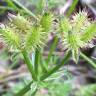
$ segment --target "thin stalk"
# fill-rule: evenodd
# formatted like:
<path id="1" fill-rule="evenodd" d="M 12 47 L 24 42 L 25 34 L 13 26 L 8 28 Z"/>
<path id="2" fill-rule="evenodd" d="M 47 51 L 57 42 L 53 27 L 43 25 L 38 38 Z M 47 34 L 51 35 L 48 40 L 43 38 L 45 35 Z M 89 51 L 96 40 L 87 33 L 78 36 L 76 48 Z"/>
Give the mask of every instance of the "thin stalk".
<path id="1" fill-rule="evenodd" d="M 80 51 L 80 56 L 90 64 L 95 68 L 96 68 L 96 63 L 95 63 L 89 58 L 84 54 L 81 52 Z"/>
<path id="2" fill-rule="evenodd" d="M 68 15 L 69 17 L 74 10 L 78 2 L 78 0 L 73 0 L 73 2 L 71 3 L 73 3 L 69 9 L 67 13 L 67 17 Z"/>
<path id="3" fill-rule="evenodd" d="M 55 72 L 59 70 L 58 69 L 62 67 L 63 65 L 67 63 L 70 57 L 71 53 L 69 51 L 61 62 L 60 65 L 58 65 L 56 66 L 47 73 L 45 73 L 45 74 L 41 76 L 40 80 L 44 80 L 45 79 L 51 75 Z M 27 92 L 30 90 L 30 86 L 32 82 L 33 84 L 33 81 L 30 82 L 30 83 L 19 92 L 14 96 L 22 96 Z"/>
<path id="4" fill-rule="evenodd" d="M 24 96 L 24 94 L 28 92 L 30 89 L 30 87 L 33 82 L 32 80 L 29 84 L 22 89 L 16 94 L 14 95 L 17 96 Z"/>
<path id="5" fill-rule="evenodd" d="M 26 64 L 28 68 L 28 69 L 30 72 L 32 76 L 33 80 L 37 80 L 37 79 L 35 75 L 32 63 L 29 56 L 28 55 L 28 54 L 25 49 L 24 51 L 23 49 L 22 54 L 23 56 Z"/>
<path id="6" fill-rule="evenodd" d="M 14 10 L 18 10 L 19 9 L 15 4 L 15 3 L 10 0 L 6 0 L 6 2 L 7 2 L 9 7 L 14 8 Z"/>
<path id="7" fill-rule="evenodd" d="M 47 66 L 45 65 L 47 65 L 45 61 L 42 57 L 41 55 L 41 65 L 40 63 L 43 74 L 44 73 L 48 71 Z"/>
<path id="8" fill-rule="evenodd" d="M 47 66 L 45 59 L 43 58 L 43 54 L 40 54 L 40 66 L 43 73 L 47 72 L 47 67 L 46 64 Z M 42 50 L 41 53 L 43 53 Z"/>
<path id="9" fill-rule="evenodd" d="M 37 76 L 38 74 L 38 69 L 40 58 L 40 50 L 36 49 L 35 54 L 35 59 L 34 66 L 34 70 Z"/>
<path id="10" fill-rule="evenodd" d="M 55 37 L 53 42 L 49 51 L 48 58 L 47 56 L 46 62 L 47 64 L 50 60 L 50 56 L 51 57 L 53 53 L 56 48 L 56 46 L 58 42 L 58 38 L 56 37 Z"/>
<path id="11" fill-rule="evenodd" d="M 18 1 L 17 0 L 13 0 L 16 4 L 20 6 L 23 10 L 26 10 L 24 11 L 33 17 L 37 20 L 38 20 L 38 19 L 34 13 L 33 13 L 28 9 L 24 6 Z"/>
<path id="12" fill-rule="evenodd" d="M 64 57 L 60 64 L 56 66 L 50 70 L 46 73 L 41 76 L 40 80 L 44 80 L 45 79 L 51 75 L 55 72 L 59 70 L 63 65 L 67 63 L 70 57 L 71 53 L 72 52 L 68 52 Z"/>
<path id="13" fill-rule="evenodd" d="M 31 95 L 31 96 L 35 96 L 38 90 L 37 88 Z"/>
<path id="14" fill-rule="evenodd" d="M 9 10 L 13 10 L 13 8 L 9 7 L 5 6 L 7 7 L 3 6 L 0 6 L 0 9 L 4 10 L 8 9 Z"/>

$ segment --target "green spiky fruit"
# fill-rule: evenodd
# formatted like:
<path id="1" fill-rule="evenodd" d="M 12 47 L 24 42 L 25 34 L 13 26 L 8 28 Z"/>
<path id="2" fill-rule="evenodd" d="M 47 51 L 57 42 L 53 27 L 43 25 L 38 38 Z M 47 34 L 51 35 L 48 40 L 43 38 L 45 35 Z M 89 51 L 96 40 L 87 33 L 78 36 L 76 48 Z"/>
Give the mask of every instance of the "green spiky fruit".
<path id="1" fill-rule="evenodd" d="M 87 44 L 91 42 L 90 41 L 96 36 L 96 23 L 94 21 L 92 22 L 87 18 L 87 14 L 86 11 L 80 11 L 80 12 L 74 15 L 71 20 L 67 18 L 63 18 L 63 20 L 61 20 L 59 24 L 59 28 L 61 33 L 61 36 L 63 41 L 64 47 L 65 47 L 70 50 L 72 51 L 72 56 L 74 61 L 77 62 L 78 62 L 79 52 L 80 48 L 85 47 L 87 47 Z"/>
<path id="2" fill-rule="evenodd" d="M 51 20 L 52 18 L 50 17 L 51 16 L 47 14 L 46 16 L 42 17 L 42 25 L 36 24 L 33 25 L 22 16 L 18 15 L 16 16 L 12 14 L 11 14 L 9 15 L 8 15 L 11 21 L 10 22 L 8 26 L 9 27 L 1 28 L 2 33 L 1 31 L 1 33 L 4 39 L 8 44 L 9 45 L 10 43 L 10 46 L 15 46 L 15 44 L 18 49 L 19 47 L 19 50 L 24 50 L 22 49 L 26 50 L 24 49 L 31 51 L 31 50 L 33 51 L 37 48 L 39 48 L 44 45 L 45 45 L 46 41 L 47 41 L 48 35 L 49 32 L 45 32 L 49 30 L 51 23 L 50 19 Z M 45 26 L 43 26 L 44 21 L 46 21 L 45 23 L 47 24 L 45 28 Z M 23 33 L 21 32 L 24 31 Z M 49 17 L 49 20 L 48 19 Z"/>
<path id="3" fill-rule="evenodd" d="M 6 27 L 2 27 L 2 32 L 0 33 L 2 38 L 3 38 L 7 45 L 8 44 L 10 46 L 12 46 L 14 48 L 19 48 L 20 46 L 20 40 L 19 35 L 12 30 L 13 29 L 7 26 Z"/>
<path id="4" fill-rule="evenodd" d="M 52 26 L 53 19 L 53 15 L 50 13 L 44 13 L 44 14 L 41 18 L 40 23 L 41 27 L 42 25 L 43 31 L 47 32 L 51 30 L 50 29 Z"/>
<path id="5" fill-rule="evenodd" d="M 30 49 L 34 50 L 34 49 L 39 47 L 39 48 L 43 45 L 45 44 L 46 38 L 45 39 L 46 35 L 45 32 L 41 31 L 44 30 L 39 26 L 33 26 L 30 31 L 30 32 L 27 33 L 24 46 L 26 49 Z"/>
<path id="6" fill-rule="evenodd" d="M 31 27 L 31 23 L 29 21 L 19 14 L 16 16 L 12 14 L 9 13 L 8 16 L 9 20 L 11 21 L 13 25 L 16 25 L 14 26 L 21 30 L 25 32 L 29 30 Z"/>

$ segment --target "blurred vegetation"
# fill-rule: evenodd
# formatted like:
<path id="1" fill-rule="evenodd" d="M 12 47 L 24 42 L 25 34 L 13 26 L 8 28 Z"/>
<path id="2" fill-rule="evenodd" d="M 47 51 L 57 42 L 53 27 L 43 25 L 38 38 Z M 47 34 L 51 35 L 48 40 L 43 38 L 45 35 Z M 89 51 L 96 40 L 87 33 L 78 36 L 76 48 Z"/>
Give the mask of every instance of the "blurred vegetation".
<path id="1" fill-rule="evenodd" d="M 40 17 L 34 14 L 43 13 L 43 11 L 46 11 L 45 5 L 46 3 L 47 2 L 49 10 L 52 9 L 57 8 L 57 6 L 62 5 L 65 3 L 65 0 L 47 0 L 49 1 L 45 0 L 28 0 L 29 3 L 32 3 L 33 7 L 34 5 L 36 9 L 35 9 L 37 13 L 35 13 L 35 11 L 30 12 L 32 11 L 30 10 L 21 3 L 19 3 L 23 1 L 21 0 L 7 0 L 5 1 L 3 6 L 0 6 L 0 14 L 2 14 L 6 12 L 6 11 L 10 11 L 17 12 L 20 14 L 25 15 L 27 14 L 28 16 L 32 16 L 36 19 L 39 19 L 36 17 Z M 64 80 L 63 79 L 63 83 L 61 79 L 61 82 L 59 78 L 59 80 L 54 80 L 54 78 L 58 78 L 60 74 L 56 75 L 53 74 L 53 77 L 48 78 L 49 80 L 53 78 L 53 80 L 46 83 L 44 82 L 42 85 L 41 81 L 38 87 L 37 84 L 37 82 L 30 85 L 32 86 L 30 87 L 35 88 L 37 86 L 39 91 L 38 91 L 36 95 L 39 96 L 43 96 L 41 90 L 39 89 L 44 89 L 42 90 L 47 91 L 46 95 L 44 95 L 45 96 L 69 96 L 71 91 L 72 91 L 72 81 L 70 79 Z M 43 73 L 46 72 L 46 68 L 48 67 L 48 64 L 53 66 L 50 66 L 53 67 L 57 62 L 60 58 L 58 56 L 52 55 L 53 50 L 55 49 L 53 44 L 53 48 L 50 52 L 48 56 L 50 57 L 51 54 L 51 58 L 48 58 L 46 61 L 43 57 L 42 60 L 39 62 L 44 65 L 40 67 L 44 68 L 45 69 L 41 72 Z M 92 85 L 88 85 L 80 88 L 79 91 L 76 92 L 76 96 L 94 96 L 95 93 L 96 95 L 96 85 L 94 84 Z M 19 80 L 21 81 L 15 85 L 9 90 L 7 90 L 6 94 L 2 95 L 3 96 L 13 96 L 13 94 L 18 92 L 23 88 L 25 87 L 26 90 L 27 83 L 28 84 L 30 83 L 28 82 L 32 80 L 25 80 L 27 82 L 26 84 L 23 80 Z M 7 53 L 5 50 L 5 53 L 1 56 L 1 60 L 3 58 L 11 59 L 12 63 L 9 67 L 9 69 L 12 68 L 16 67 L 18 63 L 20 58 L 22 58 L 22 56 L 17 54 L 20 54 L 17 52 L 12 53 L 12 54 L 10 57 L 7 50 Z M 76 1 L 71 8 L 68 14 L 68 17 L 74 9 L 75 5 Z M 32 95 L 32 90 L 34 89 L 31 89 L 25 96 L 34 96 L 34 94 Z M 90 62 L 94 65 L 95 64 L 91 61 L 88 62 Z M 68 78 L 68 76 L 71 77 L 69 76 L 71 75 L 67 74 L 66 74 Z M 90 59 L 86 58 L 87 61 Z M 63 72 L 63 76 L 65 73 L 66 72 Z M 41 69 L 42 68 L 38 69 L 41 70 Z M 57 45 L 57 40 L 56 43 Z M 50 69 L 50 67 L 48 68 Z M 34 56 L 33 57 L 34 59 Z"/>
<path id="2" fill-rule="evenodd" d="M 76 92 L 76 96 L 78 95 L 79 96 L 95 96 L 96 94 L 96 84 L 92 84 L 88 85 L 82 86 L 81 87 L 79 90 L 79 91 Z"/>

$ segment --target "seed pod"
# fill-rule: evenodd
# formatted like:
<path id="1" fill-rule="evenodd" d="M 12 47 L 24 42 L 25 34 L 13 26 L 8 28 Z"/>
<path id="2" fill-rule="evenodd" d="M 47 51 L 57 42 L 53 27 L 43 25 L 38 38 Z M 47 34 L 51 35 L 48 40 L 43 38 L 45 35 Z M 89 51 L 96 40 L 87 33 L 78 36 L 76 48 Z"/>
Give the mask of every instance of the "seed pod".
<path id="1" fill-rule="evenodd" d="M 42 25 L 43 31 L 48 32 L 50 29 L 52 25 L 53 19 L 53 15 L 50 13 L 45 13 L 41 18 L 40 23 L 41 27 Z"/>
<path id="2" fill-rule="evenodd" d="M 19 14 L 16 16 L 12 14 L 9 13 L 8 16 L 9 19 L 16 27 L 25 32 L 28 30 L 30 30 L 31 26 L 30 22 L 22 16 L 19 15 Z"/>

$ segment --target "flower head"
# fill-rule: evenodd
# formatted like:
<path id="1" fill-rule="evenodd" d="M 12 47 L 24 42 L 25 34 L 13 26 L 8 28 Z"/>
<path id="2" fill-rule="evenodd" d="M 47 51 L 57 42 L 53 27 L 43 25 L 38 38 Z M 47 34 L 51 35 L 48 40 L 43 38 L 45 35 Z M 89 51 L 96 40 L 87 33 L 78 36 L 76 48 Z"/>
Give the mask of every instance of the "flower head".
<path id="1" fill-rule="evenodd" d="M 32 24 L 25 18 L 19 14 L 18 15 L 14 15 L 10 13 L 8 15 L 9 21 L 10 19 L 11 24 L 15 25 L 15 27 L 25 32 L 29 30 L 30 30 Z"/>
<path id="2" fill-rule="evenodd" d="M 42 17 L 41 18 L 40 23 L 43 29 L 43 31 L 48 32 L 50 29 L 52 25 L 53 19 L 53 15 L 50 13 L 44 13 Z"/>
<path id="3" fill-rule="evenodd" d="M 65 19 L 61 20 L 59 26 L 60 24 L 60 28 L 59 28 L 61 32 L 61 35 L 64 46 L 68 49 L 72 51 L 72 56 L 74 61 L 76 62 L 78 61 L 79 53 L 80 48 L 87 47 L 87 44 L 91 42 L 90 41 L 96 36 L 96 23 L 93 21 L 92 23 L 87 17 L 87 13 L 84 11 L 80 11 L 79 13 L 75 14 L 71 20 L 67 18 L 63 18 Z"/>
<path id="4" fill-rule="evenodd" d="M 13 48 L 19 48 L 20 46 L 19 47 L 20 43 L 20 40 L 19 35 L 12 30 L 13 29 L 9 27 L 2 24 L 0 26 L 2 29 L 0 33 L 1 34 L 1 38 L 4 39 L 4 40 L 6 43 L 7 44 Z"/>
<path id="5" fill-rule="evenodd" d="M 7 44 L 11 46 L 15 46 L 15 47 L 20 50 L 27 49 L 25 50 L 30 50 L 34 51 L 35 49 L 39 47 L 40 48 L 43 44 L 44 46 L 46 41 L 47 41 L 48 31 L 50 28 L 51 22 L 50 20 L 52 19 L 50 14 L 49 16 L 48 13 L 45 17 L 44 15 L 41 20 L 43 22 L 40 22 L 40 25 L 36 24 L 34 24 L 34 25 L 30 23 L 27 19 L 22 16 L 18 15 L 16 16 L 12 14 L 8 14 L 8 19 L 9 17 L 10 22 L 7 27 L 6 25 L 5 28 L 2 24 L 1 27 L 2 28 L 0 28 L 2 32 L 1 33 L 1 34 L 3 38 L 7 43 Z M 44 24 L 45 21 L 45 26 Z M 49 20 L 48 19 L 49 17 Z"/>

